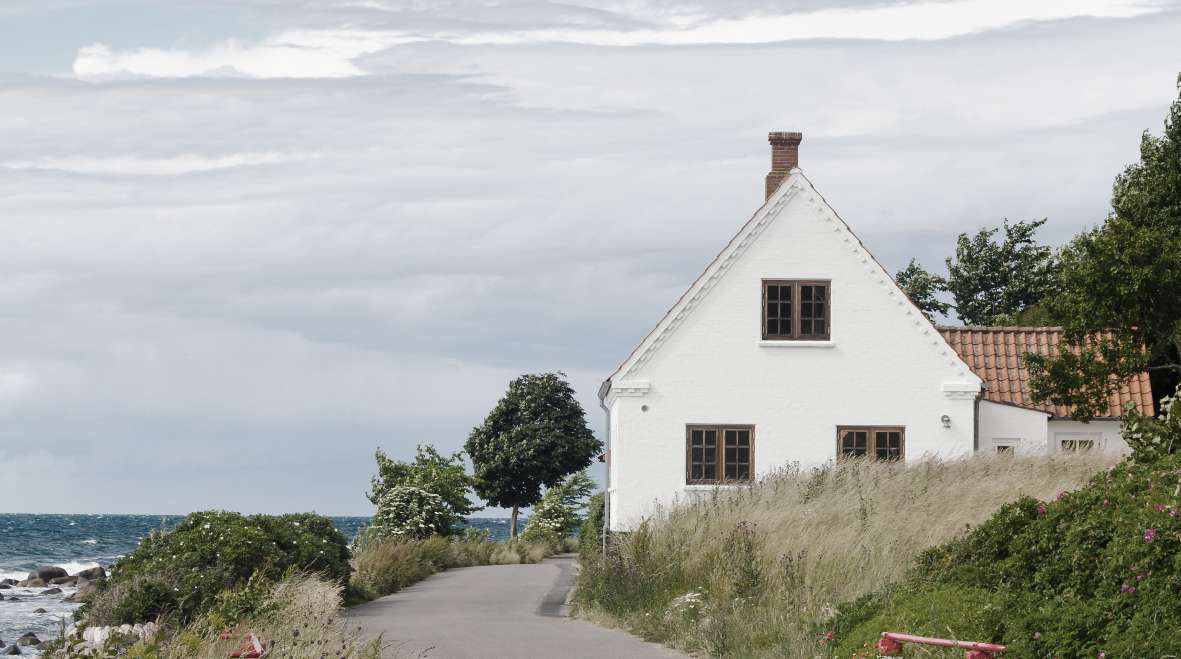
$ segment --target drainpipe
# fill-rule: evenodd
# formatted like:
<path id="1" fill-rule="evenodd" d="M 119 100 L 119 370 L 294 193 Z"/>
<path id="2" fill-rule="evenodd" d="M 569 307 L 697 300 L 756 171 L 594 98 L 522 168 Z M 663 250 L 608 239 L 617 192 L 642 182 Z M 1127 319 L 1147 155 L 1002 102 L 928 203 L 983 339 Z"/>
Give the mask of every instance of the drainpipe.
<path id="1" fill-rule="evenodd" d="M 980 403 L 982 398 L 982 394 L 978 393 L 974 400 L 974 435 L 973 439 L 974 445 L 973 444 L 974 453 L 979 451 L 979 431 L 980 427 L 979 418 Z"/>
<path id="2" fill-rule="evenodd" d="M 606 465 L 607 465 L 603 502 L 603 528 L 601 534 L 601 546 L 603 559 L 606 560 L 607 552 L 607 539 L 611 522 L 610 515 L 611 460 L 610 453 L 612 447 L 611 442 L 611 419 L 610 412 L 604 402 L 605 396 L 610 389 L 610 380 L 608 380 L 601 389 L 599 398 L 600 406 L 604 411 L 606 420 L 606 428 L 605 432 L 607 457 Z"/>

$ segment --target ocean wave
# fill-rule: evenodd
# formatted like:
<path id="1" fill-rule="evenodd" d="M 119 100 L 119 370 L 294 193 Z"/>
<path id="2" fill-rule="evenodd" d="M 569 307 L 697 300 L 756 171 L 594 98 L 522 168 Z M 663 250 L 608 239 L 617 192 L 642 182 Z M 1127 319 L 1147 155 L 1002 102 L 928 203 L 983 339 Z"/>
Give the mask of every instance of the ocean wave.
<path id="1" fill-rule="evenodd" d="M 97 539 L 91 538 L 92 539 L 88 539 L 80 541 L 82 544 L 86 544 L 91 545 L 97 544 Z"/>

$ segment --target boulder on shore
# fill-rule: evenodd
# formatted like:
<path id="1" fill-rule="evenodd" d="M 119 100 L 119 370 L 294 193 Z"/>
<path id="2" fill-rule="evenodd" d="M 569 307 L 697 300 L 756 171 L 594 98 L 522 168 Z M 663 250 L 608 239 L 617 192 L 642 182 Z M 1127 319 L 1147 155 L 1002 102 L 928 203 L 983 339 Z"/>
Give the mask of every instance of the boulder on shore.
<path id="1" fill-rule="evenodd" d="M 67 585 L 72 586 L 76 584 L 78 577 L 76 576 L 67 576 L 63 577 L 59 577 L 49 580 L 48 583 L 50 585 Z"/>
<path id="2" fill-rule="evenodd" d="M 36 568 L 30 573 L 27 578 L 29 580 L 39 579 L 46 582 L 57 577 L 68 576 L 68 572 L 64 569 L 56 566 L 43 566 Z"/>
<path id="3" fill-rule="evenodd" d="M 11 585 L 5 582 L 1 581 L 0 582 L 0 590 L 7 589 L 11 589 L 12 587 Z"/>
<path id="4" fill-rule="evenodd" d="M 63 593 L 62 589 L 54 587 L 55 588 L 50 588 L 45 590 L 40 593 L 42 595 L 54 595 Z"/>
<path id="5" fill-rule="evenodd" d="M 7 578 L 3 579 L 0 579 L 0 584 L 8 585 L 11 586 L 17 584 L 19 581 L 11 578 Z"/>
<path id="6" fill-rule="evenodd" d="M 29 632 L 19 637 L 15 644 L 15 645 L 24 646 L 31 646 L 38 645 L 41 641 L 34 632 Z"/>
<path id="7" fill-rule="evenodd" d="M 105 569 L 99 565 L 95 567 L 86 569 L 78 572 L 75 576 L 78 577 L 93 581 L 106 578 L 107 576 Z"/>
<path id="8" fill-rule="evenodd" d="M 48 613 L 46 609 L 42 608 L 38 608 L 33 610 L 33 613 L 37 614 L 41 614 Z"/>
<path id="9" fill-rule="evenodd" d="M 20 655 L 22 654 L 18 647 L 14 644 L 5 649 L 0 652 L 0 654 L 5 655 Z"/>
<path id="10" fill-rule="evenodd" d="M 34 588 L 37 587 L 43 587 L 47 586 L 47 582 L 41 579 L 27 579 L 16 584 L 17 586 L 22 587 Z"/>

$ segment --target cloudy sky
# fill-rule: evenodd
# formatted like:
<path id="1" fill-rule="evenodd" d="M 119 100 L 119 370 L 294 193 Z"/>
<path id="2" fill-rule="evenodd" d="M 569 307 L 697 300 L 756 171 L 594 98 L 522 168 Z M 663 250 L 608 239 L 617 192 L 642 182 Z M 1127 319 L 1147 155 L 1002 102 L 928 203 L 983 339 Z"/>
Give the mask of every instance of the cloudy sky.
<path id="1" fill-rule="evenodd" d="M 1181 3 L 1150 0 L 742 1 L 627 0 L 400 2 L 389 0 L 4 0 L 0 5 L 0 511 L 181 513 L 203 508 L 361 514 L 375 446 L 405 458 L 419 441 L 457 449 L 517 373 L 561 369 L 569 374 L 596 430 L 603 425 L 594 390 L 759 204 L 768 160 L 767 131 L 803 130 L 802 168 L 881 260 L 894 271 L 914 255 L 934 269 L 957 235 L 1003 219 L 1050 218 L 1042 237 L 1056 244 L 1105 216 L 1112 178 L 1135 157 L 1140 132 L 1159 128 L 1180 70 Z"/>

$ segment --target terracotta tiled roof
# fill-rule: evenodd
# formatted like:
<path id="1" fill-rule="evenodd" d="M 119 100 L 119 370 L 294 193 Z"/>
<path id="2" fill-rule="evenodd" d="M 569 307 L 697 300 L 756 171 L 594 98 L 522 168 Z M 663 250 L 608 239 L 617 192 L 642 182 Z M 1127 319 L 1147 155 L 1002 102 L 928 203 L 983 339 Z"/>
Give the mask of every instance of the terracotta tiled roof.
<path id="1" fill-rule="evenodd" d="M 1044 411 L 1058 417 L 1068 417 L 1072 410 L 1065 406 L 1035 403 L 1032 398 L 1028 381 L 1029 373 L 1022 357 L 1025 353 L 1048 355 L 1055 353 L 1063 334 L 1059 327 L 958 327 L 940 326 L 939 331 L 957 353 L 983 381 L 985 400 Z M 1148 374 L 1143 372 L 1124 383 L 1117 392 L 1109 397 L 1108 417 L 1119 417 L 1125 402 L 1133 402 L 1140 414 L 1153 415 L 1152 393 Z"/>

